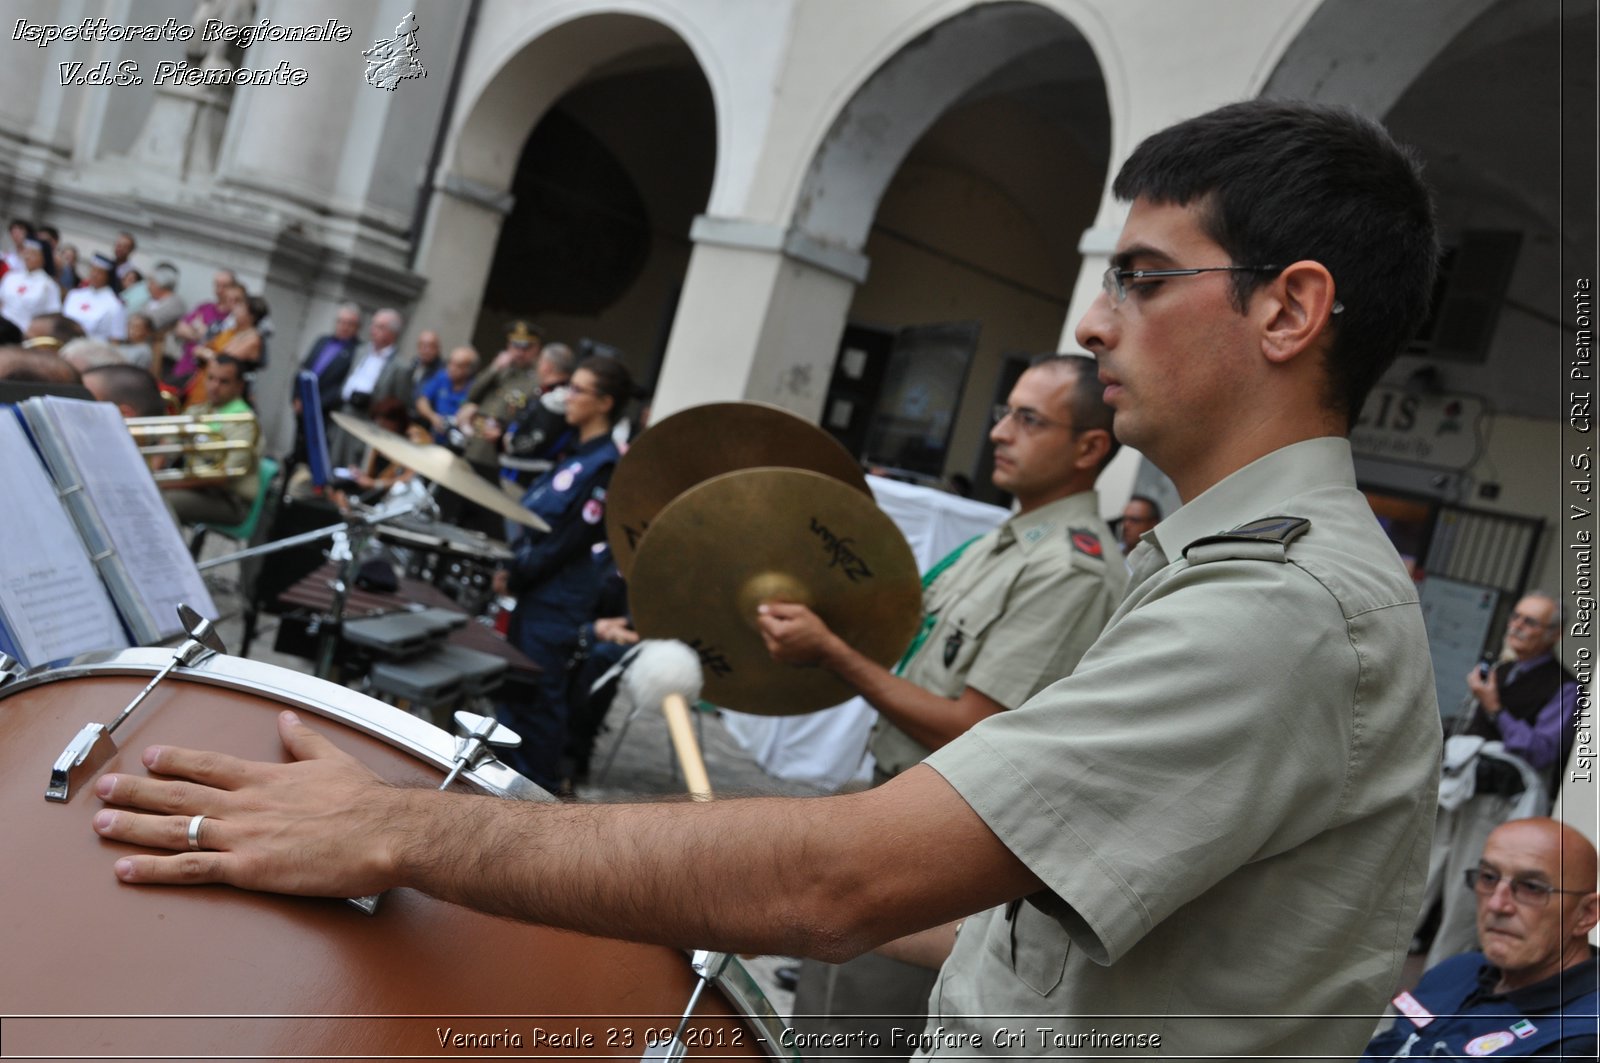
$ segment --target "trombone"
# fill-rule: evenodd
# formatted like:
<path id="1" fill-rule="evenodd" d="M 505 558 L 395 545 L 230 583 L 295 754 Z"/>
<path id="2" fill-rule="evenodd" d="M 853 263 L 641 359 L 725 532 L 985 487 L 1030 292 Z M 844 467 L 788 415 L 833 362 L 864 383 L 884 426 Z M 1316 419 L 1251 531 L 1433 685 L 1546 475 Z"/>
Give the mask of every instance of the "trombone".
<path id="1" fill-rule="evenodd" d="M 172 488 L 221 483 L 249 473 L 254 469 L 261 432 L 255 412 L 225 414 L 192 412 L 179 415 L 125 418 L 125 422 L 159 487 Z"/>

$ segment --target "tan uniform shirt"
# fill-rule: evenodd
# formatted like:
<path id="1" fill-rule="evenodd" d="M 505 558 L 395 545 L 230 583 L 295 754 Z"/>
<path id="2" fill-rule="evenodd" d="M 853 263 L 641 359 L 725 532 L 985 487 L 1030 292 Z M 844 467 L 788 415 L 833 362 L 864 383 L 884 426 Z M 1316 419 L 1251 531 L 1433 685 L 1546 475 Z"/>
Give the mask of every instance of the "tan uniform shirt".
<path id="1" fill-rule="evenodd" d="M 930 1000 L 930 1024 L 986 1037 L 982 1053 L 1280 1058 L 1301 1054 L 1358 1056 L 1400 972 L 1424 882 L 1438 775 L 1440 728 L 1426 636 L 1415 586 L 1355 485 L 1348 441 L 1324 437 L 1284 448 L 1233 474 L 1169 517 L 1136 547 L 1128 597 L 1074 673 L 1018 709 L 989 718 L 928 760 L 1045 885 L 1044 892 L 967 920 Z M 1291 541 L 1196 542 L 1255 520 L 1280 515 L 1305 518 L 1310 528 Z M 1029 1028 L 1021 1044 L 993 1044 L 997 1026 Z M 1038 1020 L 994 1020 L 993 1015 L 1038 1015 Z"/>
<path id="2" fill-rule="evenodd" d="M 934 693 L 955 699 L 970 686 L 1011 710 L 1044 687 L 1069 673 L 1099 634 L 1122 597 L 1127 575 L 1113 536 L 1099 516 L 1097 493 L 1087 490 L 1010 519 L 975 542 L 924 591 L 924 614 L 933 624 L 902 673 L 906 679 Z M 924 760 L 930 751 L 881 717 L 873 731 L 870 748 L 881 772 L 892 776 Z"/>
<path id="3" fill-rule="evenodd" d="M 474 384 L 468 396 L 468 402 L 479 404 L 478 423 L 488 419 L 498 420 L 502 427 L 510 423 L 518 411 L 538 397 L 540 391 L 536 367 L 530 366 L 526 368 L 509 367 L 480 377 Z M 464 456 L 468 461 L 481 465 L 492 465 L 498 461 L 499 443 L 486 441 L 480 436 L 474 436 L 465 447 Z"/>

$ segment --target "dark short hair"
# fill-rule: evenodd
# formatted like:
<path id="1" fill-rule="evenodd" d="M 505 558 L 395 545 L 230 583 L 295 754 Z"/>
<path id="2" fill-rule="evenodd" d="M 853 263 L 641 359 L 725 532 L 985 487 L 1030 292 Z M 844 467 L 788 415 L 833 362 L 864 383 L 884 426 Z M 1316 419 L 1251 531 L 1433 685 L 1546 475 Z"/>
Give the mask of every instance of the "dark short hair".
<path id="1" fill-rule="evenodd" d="M 63 345 L 71 340 L 85 337 L 86 333 L 79 323 L 58 311 L 46 314 L 38 315 L 29 321 L 31 325 L 42 318 L 48 320 L 50 331 L 49 335 Z"/>
<path id="2" fill-rule="evenodd" d="M 1298 260 L 1317 260 L 1331 273 L 1344 310 L 1330 321 L 1326 405 L 1352 422 L 1372 387 L 1415 333 L 1429 309 L 1438 256 L 1433 203 L 1416 154 L 1397 144 L 1380 124 L 1349 109 L 1301 102 L 1255 100 L 1229 105 L 1169 127 L 1144 140 L 1126 160 L 1112 186 L 1117 198 L 1198 207 L 1202 229 L 1239 265 L 1284 267 Z M 1254 289 L 1271 281 L 1271 274 L 1239 272 L 1232 275 L 1234 304 L 1242 311 Z"/>
<path id="3" fill-rule="evenodd" d="M 213 359 L 215 365 L 222 366 L 232 366 L 237 377 L 242 380 L 246 370 L 245 362 L 232 355 L 220 354 Z"/>
<path id="4" fill-rule="evenodd" d="M 395 397 L 385 397 L 372 404 L 368 414 L 373 424 L 386 421 L 398 423 L 402 435 L 412 422 L 411 414 L 405 403 Z"/>
<path id="5" fill-rule="evenodd" d="M 1133 494 L 1128 501 L 1128 505 L 1137 502 L 1146 505 L 1150 511 L 1150 519 L 1159 523 L 1163 516 L 1161 507 L 1155 500 L 1148 496 L 1140 494 Z"/>
<path id="6" fill-rule="evenodd" d="M 610 396 L 614 401 L 608 416 L 613 425 L 620 421 L 633 394 L 634 387 L 630 373 L 620 359 L 607 356 L 591 356 L 580 363 L 574 371 L 586 370 L 594 376 L 597 387 L 602 395 Z"/>
<path id="7" fill-rule="evenodd" d="M 86 386 L 92 378 L 99 386 L 98 391 L 114 404 L 129 406 L 137 417 L 161 416 L 167 411 L 158 385 L 149 371 L 130 364 L 123 363 L 100 366 L 85 370 L 82 375 Z"/>
<path id="8" fill-rule="evenodd" d="M 82 382 L 78 370 L 57 353 L 47 351 L 26 349 L 19 347 L 0 347 L 0 380 L 17 382 L 78 384 Z"/>
<path id="9" fill-rule="evenodd" d="M 47 236 L 50 241 L 54 242 L 58 242 L 60 238 L 60 232 L 55 226 L 46 225 L 37 227 L 36 234 Z"/>
<path id="10" fill-rule="evenodd" d="M 1057 367 L 1073 371 L 1075 378 L 1069 404 L 1074 430 L 1079 431 L 1098 429 L 1106 431 L 1110 437 L 1110 447 L 1096 471 L 1103 470 L 1121 447 L 1113 429 L 1114 411 L 1104 401 L 1105 385 L 1099 380 L 1097 362 L 1087 355 L 1054 353 L 1035 358 L 1028 368 Z"/>

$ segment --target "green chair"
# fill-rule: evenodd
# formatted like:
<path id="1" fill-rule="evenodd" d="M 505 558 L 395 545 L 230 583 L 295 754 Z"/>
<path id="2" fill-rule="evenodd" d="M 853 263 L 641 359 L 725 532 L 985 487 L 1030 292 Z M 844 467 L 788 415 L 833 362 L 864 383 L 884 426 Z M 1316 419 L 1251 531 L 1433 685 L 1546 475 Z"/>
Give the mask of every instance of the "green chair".
<path id="1" fill-rule="evenodd" d="M 246 545 L 250 544 L 267 508 L 267 502 L 272 493 L 273 484 L 280 470 L 280 463 L 272 457 L 261 456 L 258 463 L 259 488 L 245 519 L 235 525 L 226 525 L 202 523 L 197 525 L 195 533 L 190 543 L 191 554 L 198 558 L 206 533 L 215 532 Z"/>

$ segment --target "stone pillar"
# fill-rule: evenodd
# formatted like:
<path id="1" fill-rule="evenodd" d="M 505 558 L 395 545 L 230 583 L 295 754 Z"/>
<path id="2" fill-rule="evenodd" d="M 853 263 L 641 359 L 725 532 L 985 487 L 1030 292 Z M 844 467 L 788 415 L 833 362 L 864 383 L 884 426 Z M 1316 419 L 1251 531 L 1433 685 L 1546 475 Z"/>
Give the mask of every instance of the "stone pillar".
<path id="1" fill-rule="evenodd" d="M 713 401 L 753 400 L 781 406 L 814 421 L 819 421 L 848 310 L 858 284 L 866 278 L 867 260 L 856 252 L 824 246 L 795 230 L 746 221 L 701 216 L 690 231 L 696 242 L 654 400 L 652 417 L 658 419 L 686 407 Z"/>
<path id="2" fill-rule="evenodd" d="M 513 206 L 513 197 L 451 173 L 437 182 L 428 221 L 420 246 L 426 250 L 416 269 L 430 280 L 412 317 L 415 324 L 438 331 L 443 337 L 472 337 L 504 219 Z M 481 351 L 486 363 L 498 351 Z"/>

